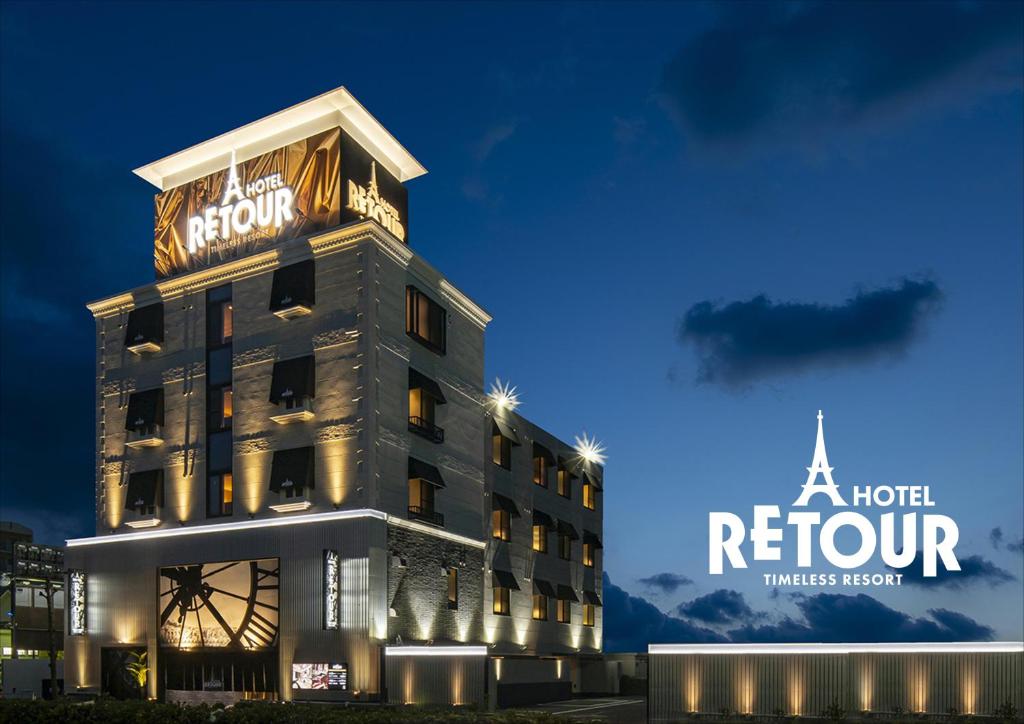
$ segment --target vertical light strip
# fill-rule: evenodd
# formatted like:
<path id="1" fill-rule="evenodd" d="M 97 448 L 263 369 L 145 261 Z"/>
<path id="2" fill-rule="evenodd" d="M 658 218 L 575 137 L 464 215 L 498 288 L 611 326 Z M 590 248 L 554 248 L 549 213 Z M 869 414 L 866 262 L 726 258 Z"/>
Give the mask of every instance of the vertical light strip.
<path id="1" fill-rule="evenodd" d="M 86 576 L 84 572 L 79 570 L 71 570 L 69 574 L 69 627 L 70 635 L 79 636 L 86 634 Z"/>
<path id="2" fill-rule="evenodd" d="M 323 557 L 324 579 L 324 628 L 328 630 L 335 630 L 339 629 L 340 615 L 340 556 L 336 550 L 325 549 Z"/>

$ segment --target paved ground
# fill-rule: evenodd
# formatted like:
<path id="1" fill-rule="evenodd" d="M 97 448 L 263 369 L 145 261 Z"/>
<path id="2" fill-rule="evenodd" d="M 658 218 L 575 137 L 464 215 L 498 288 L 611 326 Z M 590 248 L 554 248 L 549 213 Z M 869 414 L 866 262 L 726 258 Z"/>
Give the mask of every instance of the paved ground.
<path id="1" fill-rule="evenodd" d="M 581 698 L 533 706 L 523 709 L 529 711 L 544 711 L 569 720 L 599 720 L 624 724 L 646 724 L 646 698 L 627 695 L 626 697 L 588 698 Z"/>

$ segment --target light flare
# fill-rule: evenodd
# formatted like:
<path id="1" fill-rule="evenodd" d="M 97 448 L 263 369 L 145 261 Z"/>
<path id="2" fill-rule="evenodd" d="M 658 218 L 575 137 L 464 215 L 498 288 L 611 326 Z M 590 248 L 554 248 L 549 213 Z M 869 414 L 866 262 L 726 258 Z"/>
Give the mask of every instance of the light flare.
<path id="1" fill-rule="evenodd" d="M 521 401 L 516 387 L 511 385 L 507 382 L 502 382 L 500 378 L 496 378 L 489 391 L 488 396 L 493 406 L 497 409 L 503 411 L 514 411 L 521 403 Z"/>
<path id="2" fill-rule="evenodd" d="M 575 449 L 582 459 L 588 463 L 603 465 L 606 463 L 605 446 L 594 437 L 589 436 L 584 430 L 582 436 L 575 436 Z"/>

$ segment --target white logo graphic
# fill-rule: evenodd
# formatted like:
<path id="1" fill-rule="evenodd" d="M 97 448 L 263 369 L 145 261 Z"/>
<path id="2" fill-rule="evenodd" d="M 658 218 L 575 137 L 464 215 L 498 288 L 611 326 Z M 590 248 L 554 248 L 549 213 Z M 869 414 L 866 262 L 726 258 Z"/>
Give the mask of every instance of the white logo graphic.
<path id="1" fill-rule="evenodd" d="M 958 527 L 952 518 L 941 514 L 911 512 L 902 514 L 900 536 L 898 542 L 896 513 L 888 512 L 881 515 L 877 525 L 864 514 L 851 510 L 841 510 L 823 520 L 820 512 L 805 510 L 791 510 L 786 517 L 786 525 L 794 531 L 796 539 L 796 567 L 802 569 L 814 566 L 814 534 L 817 527 L 818 548 L 827 563 L 836 568 L 851 570 L 871 563 L 877 551 L 885 567 L 898 571 L 916 562 L 920 550 L 924 577 L 936 577 L 938 558 L 949 572 L 961 570 L 954 551 L 959 536 Z M 743 519 L 731 512 L 711 512 L 709 516 L 709 574 L 722 575 L 726 558 L 732 568 L 748 568 L 742 550 L 747 531 Z M 819 409 L 816 445 L 807 479 L 792 508 L 806 508 L 817 494 L 825 495 L 834 508 L 850 508 L 833 479 L 825 447 L 822 414 Z M 928 485 L 853 485 L 852 490 L 852 507 L 934 507 Z M 749 538 L 754 561 L 781 561 L 785 528 L 771 525 L 773 520 L 783 518 L 778 505 L 754 505 Z M 765 573 L 765 585 L 836 585 L 840 579 L 835 573 L 809 574 L 783 574 Z M 900 585 L 903 573 L 848 574 L 841 577 L 842 585 Z M 847 528 L 859 538 L 859 544 L 852 553 L 842 552 L 836 544 L 837 533 Z M 918 520 L 920 516 L 921 542 L 918 546 Z"/>

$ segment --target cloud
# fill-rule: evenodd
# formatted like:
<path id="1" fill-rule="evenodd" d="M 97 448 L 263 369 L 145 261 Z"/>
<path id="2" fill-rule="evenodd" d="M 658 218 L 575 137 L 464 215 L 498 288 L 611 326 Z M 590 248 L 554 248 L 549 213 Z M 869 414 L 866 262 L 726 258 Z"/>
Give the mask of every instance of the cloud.
<path id="1" fill-rule="evenodd" d="M 519 119 L 512 119 L 492 125 L 484 133 L 471 147 L 472 165 L 462 184 L 462 193 L 469 199 L 476 201 L 486 201 L 490 194 L 489 185 L 484 176 L 484 166 L 496 148 L 514 135 L 520 123 Z"/>
<path id="2" fill-rule="evenodd" d="M 764 616 L 754 612 L 746 602 L 741 592 L 725 589 L 719 589 L 711 593 L 680 604 L 676 610 L 680 615 L 695 619 L 707 624 L 724 624 L 750 620 Z"/>
<path id="3" fill-rule="evenodd" d="M 960 571 L 949 571 L 938 561 L 935 577 L 925 577 L 923 570 L 923 553 L 919 551 L 910 565 L 899 569 L 887 566 L 890 570 L 903 574 L 903 584 L 928 588 L 943 588 L 961 590 L 975 583 L 987 583 L 991 588 L 1017 579 L 1014 575 L 978 555 L 959 558 Z"/>
<path id="4" fill-rule="evenodd" d="M 725 637 L 709 629 L 667 615 L 643 598 L 631 595 L 611 582 L 610 578 L 606 572 L 603 577 L 604 632 L 605 650 L 610 652 L 621 651 L 634 651 L 645 652 L 649 643 L 705 642 L 726 642 Z"/>
<path id="5" fill-rule="evenodd" d="M 991 529 L 989 537 L 993 548 L 999 549 L 1005 540 L 1001 527 Z M 1013 553 L 1024 553 L 1024 536 L 1018 540 L 1006 542 L 1006 549 Z"/>
<path id="6" fill-rule="evenodd" d="M 687 311 L 679 327 L 679 340 L 695 346 L 700 363 L 697 381 L 744 388 L 759 379 L 799 373 L 812 369 L 856 364 L 899 355 L 920 334 L 924 319 L 936 309 L 942 295 L 934 281 L 904 278 L 897 286 L 858 293 L 839 305 L 795 302 L 774 302 L 764 295 L 719 306 L 711 301 L 698 302 Z"/>
<path id="7" fill-rule="evenodd" d="M 835 129 L 867 125 L 912 110 L 931 98 L 955 106 L 1020 86 L 1022 4 L 1009 2 L 975 3 L 929 2 L 897 3 L 810 2 L 745 4 L 725 9 L 710 27 L 693 37 L 664 68 L 660 100 L 693 142 L 707 146 L 732 147 L 764 139 L 801 139 Z"/>
<path id="8" fill-rule="evenodd" d="M 682 586 L 686 585 L 690 585 L 694 582 L 689 578 L 680 574 L 667 572 L 663 572 L 644 578 L 639 579 L 639 583 L 649 588 L 657 589 L 664 594 L 672 594 Z"/>
<path id="9" fill-rule="evenodd" d="M 994 630 L 963 614 L 945 609 L 928 609 L 928 617 L 914 617 L 891 608 L 866 594 L 851 595 L 819 593 L 812 596 L 799 596 L 794 599 L 804 621 L 799 621 L 787 616 L 777 623 L 756 625 L 748 624 L 728 631 L 730 639 L 739 642 L 814 642 L 835 643 L 931 641 L 959 641 L 992 640 Z"/>

